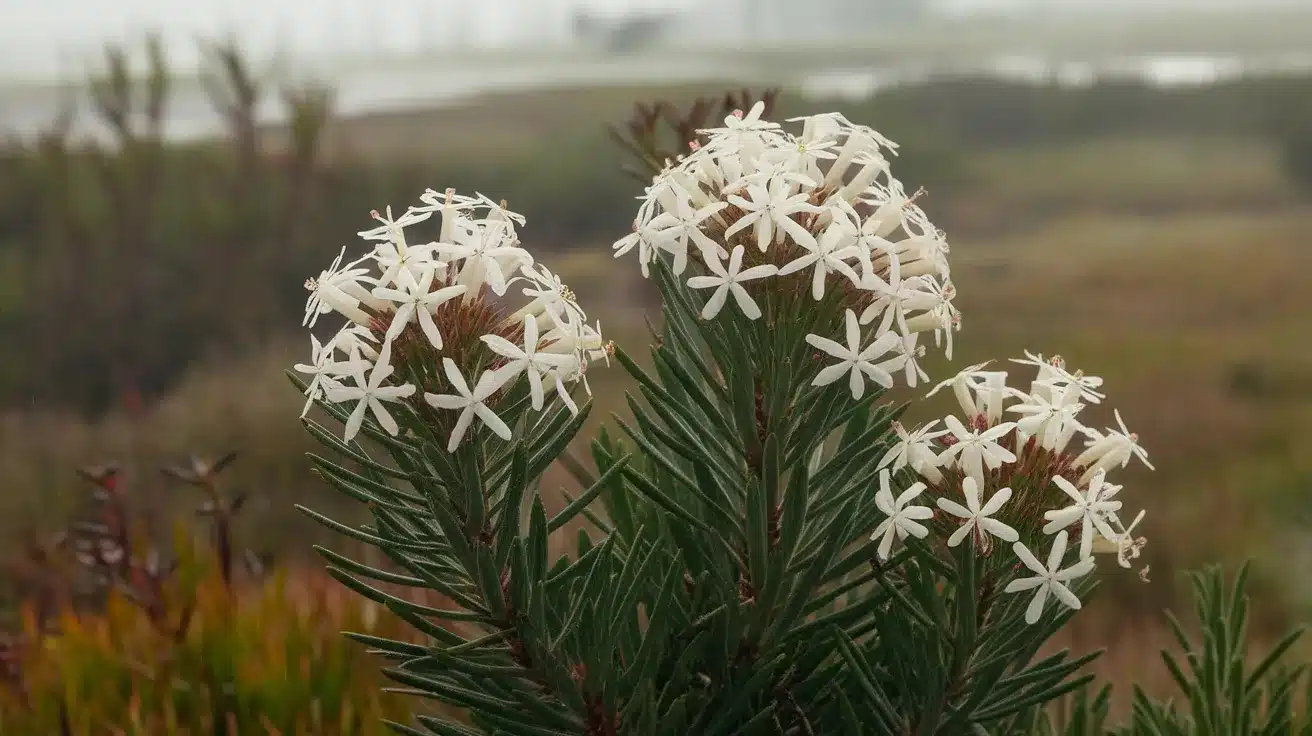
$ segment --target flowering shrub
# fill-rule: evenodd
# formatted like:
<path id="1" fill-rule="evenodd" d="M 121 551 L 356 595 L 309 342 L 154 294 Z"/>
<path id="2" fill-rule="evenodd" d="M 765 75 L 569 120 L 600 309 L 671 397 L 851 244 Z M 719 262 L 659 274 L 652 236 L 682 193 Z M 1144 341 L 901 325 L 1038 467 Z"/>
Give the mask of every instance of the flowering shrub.
<path id="1" fill-rule="evenodd" d="M 512 404 L 505 400 L 515 385 L 527 388 L 529 407 L 542 412 L 548 388 L 576 416 L 578 411 L 569 387 L 583 380 L 589 361 L 607 355 L 599 331 L 588 325 L 569 288 L 520 246 L 514 227 L 524 219 L 481 196 L 474 198 L 429 190 L 422 198 L 426 205 L 411 209 L 398 219 L 373 213 L 382 226 L 358 234 L 380 245 L 362 258 L 342 266 L 345 251 L 316 279 L 309 279 L 305 324 L 312 327 L 320 315 L 336 311 L 352 322 L 322 345 L 312 336 L 312 363 L 295 367 L 311 377 L 306 411 L 322 396 L 335 405 L 355 401 L 347 419 L 343 440 L 349 443 L 360 431 L 367 414 L 392 438 L 398 434 L 398 425 L 386 405 L 403 405 L 427 422 L 409 425 L 443 430 L 447 454 L 455 452 L 475 423 L 506 442 L 512 439 L 511 427 L 491 407 Z M 439 241 L 408 246 L 403 228 L 428 220 L 435 211 L 442 214 Z M 528 303 L 512 311 L 500 300 L 519 284 Z M 381 272 L 372 277 L 366 263 Z"/>
<path id="2" fill-rule="evenodd" d="M 1013 733 L 1047 703 L 1088 681 L 1075 675 L 1093 656 L 1033 658 L 1088 597 L 1098 552 L 1130 567 L 1143 544 L 1108 473 L 1147 456 L 1124 425 L 1102 432 L 1086 426 L 1083 411 L 1102 402 L 1101 380 L 1033 354 L 1017 362 L 1037 371 L 1026 390 L 1007 386 L 1008 371 L 972 366 L 928 392 L 951 388 L 962 414 L 908 430 L 886 394 L 929 382 L 922 361 L 930 340 L 949 356 L 959 326 L 945 237 L 890 172 L 895 144 L 835 113 L 795 119 L 796 133 L 766 119 L 764 102 L 695 133 L 687 153 L 665 164 L 641 198 L 632 232 L 614 245 L 660 287 L 664 308 L 648 370 L 589 326 L 569 292 L 518 243 L 518 217 L 486 199 L 428 192 L 421 205 L 362 234 L 373 250 L 312 280 L 306 324 L 333 310 L 349 323 L 314 351 L 300 386 L 346 428 L 340 436 L 307 419 L 311 432 L 355 469 L 316 456 L 315 463 L 332 485 L 367 504 L 374 522 L 357 528 L 311 514 L 346 535 L 378 547 L 397 568 L 383 570 L 328 552 L 332 574 L 433 638 L 429 648 L 379 638 L 371 643 L 395 664 L 386 673 L 415 692 L 464 708 L 478 733 Z M 612 356 L 638 382 L 630 419 L 614 418 L 625 440 L 604 433 L 591 445 L 596 474 L 580 469 L 587 488 L 550 519 L 535 488 L 543 471 L 563 453 L 587 411 L 571 398 L 590 363 Z M 371 579 L 438 591 L 453 602 L 449 609 L 414 606 L 368 584 Z M 572 556 L 549 559 L 548 538 L 581 515 L 589 521 Z M 403 733 L 473 733 L 471 726 L 421 717 Z M 403 230 L 441 212 L 436 241 L 414 246 Z M 451 621 L 478 633 L 456 634 Z"/>

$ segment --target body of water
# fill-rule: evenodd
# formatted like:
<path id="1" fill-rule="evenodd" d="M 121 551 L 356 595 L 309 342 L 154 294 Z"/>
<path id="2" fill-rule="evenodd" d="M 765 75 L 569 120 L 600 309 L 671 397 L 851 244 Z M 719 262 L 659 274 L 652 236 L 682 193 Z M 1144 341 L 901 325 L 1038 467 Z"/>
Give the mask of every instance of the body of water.
<path id="1" fill-rule="evenodd" d="M 347 116 L 438 107 L 463 102 L 483 94 L 597 85 L 721 82 L 751 85 L 783 85 L 811 99 L 865 100 L 884 89 L 927 82 L 948 77 L 987 77 L 1035 83 L 1085 86 L 1106 80 L 1136 80 L 1162 87 L 1210 85 L 1243 77 L 1312 72 L 1312 54 L 1271 56 L 1266 58 L 1182 54 L 1108 58 L 1095 62 L 1027 56 L 1000 56 L 965 65 L 831 65 L 823 59 L 783 65 L 720 54 L 710 55 L 693 51 L 653 56 L 580 58 L 508 57 L 500 63 L 432 63 L 399 61 L 386 65 L 348 67 L 327 76 L 337 89 L 337 112 Z M 28 140 L 51 124 L 67 91 L 45 88 L 0 88 L 0 133 Z M 199 82 L 177 83 L 169 101 L 165 130 L 172 140 L 207 138 L 222 133 L 222 123 Z M 78 110 L 73 135 L 106 140 L 107 133 L 91 112 L 84 93 L 72 91 Z M 275 95 L 269 94 L 258 114 L 266 124 L 282 123 L 283 114 Z"/>

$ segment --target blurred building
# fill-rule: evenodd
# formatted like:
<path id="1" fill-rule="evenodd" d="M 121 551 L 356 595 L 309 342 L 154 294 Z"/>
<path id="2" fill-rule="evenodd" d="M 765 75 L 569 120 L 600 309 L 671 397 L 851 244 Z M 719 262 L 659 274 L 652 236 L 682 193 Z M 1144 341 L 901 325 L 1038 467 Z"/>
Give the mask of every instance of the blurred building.
<path id="1" fill-rule="evenodd" d="M 932 12 L 931 0 L 703 0 L 695 8 L 681 12 L 677 24 L 670 24 L 682 42 L 692 44 L 735 44 L 784 46 L 864 37 L 896 24 L 915 22 Z"/>
<path id="2" fill-rule="evenodd" d="M 927 0 L 809 0 L 803 3 L 792 0 L 755 0 L 760 7 L 759 12 L 775 25 L 786 31 L 806 31 L 826 36 L 853 31 L 869 30 L 881 24 L 914 20 L 923 16 L 928 8 Z"/>
<path id="3" fill-rule="evenodd" d="M 778 43 L 785 43 L 790 41 L 809 42 L 867 36 L 893 25 L 910 22 L 921 18 L 926 10 L 925 0 L 809 0 L 803 3 L 792 0 L 756 0 L 760 8 L 748 11 L 760 16 L 761 23 L 764 27 L 763 40 Z"/>
<path id="4" fill-rule="evenodd" d="M 572 37 L 575 44 L 596 47 L 612 52 L 620 53 L 633 51 L 667 41 L 670 33 L 677 28 L 678 15 L 673 13 L 637 13 L 616 18 L 596 15 L 583 11 L 575 11 L 572 21 Z"/>

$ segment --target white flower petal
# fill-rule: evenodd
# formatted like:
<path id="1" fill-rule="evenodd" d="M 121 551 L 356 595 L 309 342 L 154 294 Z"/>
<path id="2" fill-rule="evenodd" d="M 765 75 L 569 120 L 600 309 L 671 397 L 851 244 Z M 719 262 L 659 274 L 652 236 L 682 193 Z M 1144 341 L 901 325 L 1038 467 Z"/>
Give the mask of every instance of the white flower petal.
<path id="1" fill-rule="evenodd" d="M 473 420 L 474 414 L 471 407 L 467 406 L 460 414 L 450 436 L 447 447 L 447 453 L 453 453 L 459 445 Z"/>
<path id="2" fill-rule="evenodd" d="M 723 307 L 728 295 L 729 289 L 729 283 L 724 283 L 715 291 L 705 305 L 701 314 L 702 318 L 706 320 L 713 319 L 720 311 Z"/>
<path id="3" fill-rule="evenodd" d="M 1045 585 L 1037 589 L 1029 606 L 1027 607 L 1025 619 L 1027 623 L 1033 625 L 1040 619 L 1049 591 L 1049 587 Z"/>

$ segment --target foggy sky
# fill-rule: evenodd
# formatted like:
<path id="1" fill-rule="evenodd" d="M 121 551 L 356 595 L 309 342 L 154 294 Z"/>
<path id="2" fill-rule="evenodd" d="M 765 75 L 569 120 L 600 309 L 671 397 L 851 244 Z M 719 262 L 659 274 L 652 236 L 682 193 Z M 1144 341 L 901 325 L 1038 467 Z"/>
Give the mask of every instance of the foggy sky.
<path id="1" fill-rule="evenodd" d="M 269 54 L 275 47 L 303 59 L 342 53 L 368 55 L 411 52 L 462 43 L 473 46 L 563 42 L 568 38 L 571 13 L 578 8 L 611 15 L 644 10 L 687 10 L 710 13 L 748 6 L 756 0 L 387 0 L 384 4 L 373 0 L 3 0 L 0 4 L 0 79 L 78 77 L 105 41 L 125 39 L 150 28 L 162 32 L 173 61 L 182 68 L 194 65 L 194 37 L 234 34 L 253 51 Z M 1016 7 L 1055 9 L 1102 7 L 1233 6 L 1254 4 L 1254 0 L 929 0 L 937 5 L 965 9 Z M 1265 0 L 1269 3 L 1298 4 L 1307 0 Z"/>
<path id="2" fill-rule="evenodd" d="M 254 48 L 269 49 L 276 45 L 299 55 L 344 50 L 366 53 L 410 51 L 437 43 L 446 45 L 460 37 L 472 45 L 497 45 L 566 36 L 571 13 L 577 8 L 611 16 L 640 10 L 678 10 L 694 4 L 697 0 L 387 0 L 386 4 L 365 0 L 5 0 L 0 3 L 0 77 L 42 76 L 74 71 L 107 40 L 128 38 L 149 28 L 161 32 L 182 65 L 188 62 L 186 50 L 195 36 L 234 34 Z"/>

